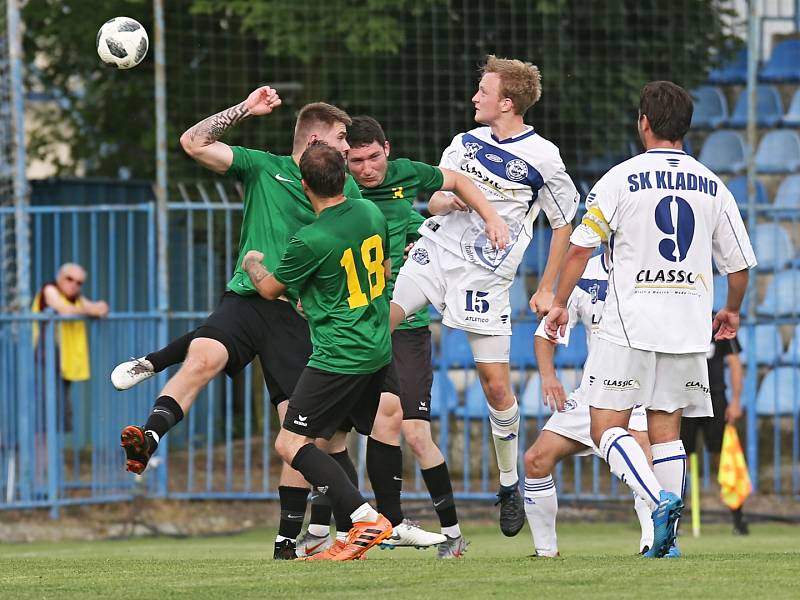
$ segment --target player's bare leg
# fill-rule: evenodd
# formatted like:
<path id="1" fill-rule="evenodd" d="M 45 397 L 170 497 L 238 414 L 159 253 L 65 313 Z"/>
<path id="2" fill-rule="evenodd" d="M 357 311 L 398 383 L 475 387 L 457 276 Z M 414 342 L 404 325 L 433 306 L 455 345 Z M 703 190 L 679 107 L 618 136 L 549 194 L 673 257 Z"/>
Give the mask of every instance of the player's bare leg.
<path id="1" fill-rule="evenodd" d="M 121 445 L 125 450 L 128 471 L 139 473 L 144 471 L 151 455 L 154 453 L 161 438 L 180 421 L 191 406 L 201 389 L 212 379 L 223 370 L 228 361 L 228 351 L 221 342 L 208 338 L 196 338 L 191 342 L 185 359 L 180 369 L 166 384 L 159 395 L 144 427 L 128 426 L 121 431 Z"/>

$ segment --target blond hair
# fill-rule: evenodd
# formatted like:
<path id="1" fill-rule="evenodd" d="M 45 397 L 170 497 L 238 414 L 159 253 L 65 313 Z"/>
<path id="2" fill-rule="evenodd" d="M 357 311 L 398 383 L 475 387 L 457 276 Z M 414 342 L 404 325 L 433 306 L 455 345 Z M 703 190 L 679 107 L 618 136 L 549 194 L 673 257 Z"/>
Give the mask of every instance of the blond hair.
<path id="1" fill-rule="evenodd" d="M 315 102 L 304 106 L 298 113 L 295 127 L 294 142 L 295 149 L 299 146 L 304 146 L 306 140 L 313 130 L 321 125 L 331 127 L 340 122 L 346 126 L 350 126 L 352 121 L 348 114 L 343 110 L 330 104 L 322 102 Z"/>
<path id="2" fill-rule="evenodd" d="M 480 69 L 481 74 L 494 73 L 498 75 L 500 80 L 500 92 L 502 96 L 511 99 L 516 114 L 522 115 L 541 98 L 541 75 L 537 66 L 531 63 L 513 59 L 499 58 L 494 55 L 488 55 L 486 62 Z"/>

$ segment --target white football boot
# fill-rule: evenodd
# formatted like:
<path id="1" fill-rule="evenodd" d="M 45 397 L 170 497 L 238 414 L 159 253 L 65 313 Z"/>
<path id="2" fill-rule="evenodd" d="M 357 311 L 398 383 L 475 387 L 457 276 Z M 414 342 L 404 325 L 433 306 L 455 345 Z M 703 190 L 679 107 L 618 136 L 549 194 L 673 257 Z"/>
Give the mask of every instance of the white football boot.
<path id="1" fill-rule="evenodd" d="M 156 374 L 151 363 L 143 357 L 137 359 L 133 358 L 116 366 L 111 374 L 111 382 L 118 391 L 126 390 L 147 379 L 148 379 Z"/>

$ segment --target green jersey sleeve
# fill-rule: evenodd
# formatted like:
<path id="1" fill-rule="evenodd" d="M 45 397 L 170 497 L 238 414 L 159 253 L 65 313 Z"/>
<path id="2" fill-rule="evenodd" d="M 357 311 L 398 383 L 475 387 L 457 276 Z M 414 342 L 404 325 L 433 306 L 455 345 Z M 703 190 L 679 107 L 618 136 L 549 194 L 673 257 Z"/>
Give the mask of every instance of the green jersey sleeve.
<path id="1" fill-rule="evenodd" d="M 322 261 L 315 254 L 307 244 L 306 244 L 296 236 L 291 239 L 277 268 L 273 274 L 276 280 L 294 290 L 299 292 L 312 274 L 316 271 Z"/>
<path id="2" fill-rule="evenodd" d="M 420 190 L 428 192 L 432 192 L 440 190 L 444 182 L 444 176 L 440 168 L 438 167 L 415 161 L 410 161 L 416 173 L 419 183 Z"/>
<path id="3" fill-rule="evenodd" d="M 246 148 L 239 146 L 231 146 L 233 157 L 232 163 L 225 175 L 229 176 L 241 181 L 245 181 L 254 168 L 256 161 L 256 154 L 263 154 L 263 152 Z"/>
<path id="4" fill-rule="evenodd" d="M 414 210 L 409 213 L 409 218 L 406 233 L 406 244 L 416 241 L 420 236 L 418 231 L 420 226 L 424 223 L 425 217 L 415 210 Z"/>

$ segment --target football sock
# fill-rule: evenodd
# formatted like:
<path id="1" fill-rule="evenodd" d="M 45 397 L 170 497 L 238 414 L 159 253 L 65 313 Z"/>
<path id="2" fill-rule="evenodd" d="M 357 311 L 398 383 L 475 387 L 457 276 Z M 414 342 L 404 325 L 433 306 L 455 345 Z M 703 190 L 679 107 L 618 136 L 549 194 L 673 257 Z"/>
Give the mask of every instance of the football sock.
<path id="1" fill-rule="evenodd" d="M 150 362 L 153 367 L 154 372 L 160 372 L 170 366 L 183 362 L 188 351 L 189 345 L 194 338 L 195 330 L 189 332 L 173 340 L 165 347 L 146 355 L 145 359 Z"/>
<path id="2" fill-rule="evenodd" d="M 143 428 L 145 432 L 149 431 L 155 434 L 151 438 L 156 446 L 162 437 L 173 427 L 183 419 L 184 415 L 183 411 L 179 404 L 172 397 L 166 396 L 160 396 L 155 402 L 150 415 L 147 420 Z M 153 446 L 151 453 L 156 449 Z"/>
<path id="3" fill-rule="evenodd" d="M 653 471 L 663 489 L 682 498 L 684 494 L 687 456 L 681 439 L 670 442 L 651 445 L 651 451 L 653 459 Z"/>
<path id="4" fill-rule="evenodd" d="M 448 469 L 446 462 L 444 462 L 439 465 L 426 469 L 421 470 L 423 479 L 431 497 L 434 509 L 439 519 L 443 532 L 445 528 L 452 532 L 454 527 L 458 528 L 458 521 L 452 487 Z M 456 537 L 461 534 L 459 528 L 457 535 L 450 535 L 450 537 Z"/>
<path id="5" fill-rule="evenodd" d="M 308 495 L 308 489 L 288 486 L 279 486 L 278 490 L 279 494 L 281 513 L 278 532 L 278 537 L 294 540 L 298 537 L 301 531 L 306 509 L 306 499 Z M 281 541 L 279 538 L 275 541 Z"/>
<path id="6" fill-rule="evenodd" d="M 377 522 L 379 516 L 378 512 L 374 509 L 366 502 L 365 502 L 350 514 L 350 519 L 354 522 L 367 522 L 372 523 Z"/>
<path id="7" fill-rule="evenodd" d="M 366 455 L 366 463 L 367 471 L 373 490 L 378 511 L 382 514 L 395 526 L 403 522 L 403 513 L 400 499 L 402 487 L 402 454 L 400 446 L 388 445 L 368 436 Z"/>
<path id="8" fill-rule="evenodd" d="M 652 516 L 650 508 L 638 495 L 634 493 L 634 508 L 639 521 L 641 530 L 640 545 L 640 553 L 646 547 L 651 548 L 653 543 L 654 535 Z"/>
<path id="9" fill-rule="evenodd" d="M 610 466 L 610 471 L 630 487 L 645 501 L 652 512 L 657 507 L 659 497 L 662 487 L 649 465 L 643 450 L 632 436 L 626 429 L 619 427 L 612 427 L 605 431 L 601 437 L 599 449 L 602 456 Z"/>
<path id="10" fill-rule="evenodd" d="M 332 511 L 329 498 L 325 495 L 319 493 L 315 490 L 313 490 L 311 501 L 310 522 L 309 520 L 308 530 L 312 535 L 321 536 L 328 535 L 330 531 L 330 526 Z"/>
<path id="11" fill-rule="evenodd" d="M 556 519 L 558 508 L 556 489 L 552 476 L 550 475 L 544 478 L 525 478 L 524 505 L 527 518 L 532 534 L 537 555 L 548 556 L 555 556 L 558 552 L 556 529 Z"/>
<path id="12" fill-rule="evenodd" d="M 337 531 L 335 536 L 336 540 L 342 543 L 346 543 L 349 531 Z"/>
<path id="13" fill-rule="evenodd" d="M 357 488 L 337 461 L 329 455 L 319 449 L 312 442 L 300 447 L 290 465 L 297 470 L 320 492 L 328 495 L 334 508 L 334 514 L 338 514 L 336 509 L 349 515 L 359 507 L 363 505 L 366 501 Z"/>
<path id="14" fill-rule="evenodd" d="M 338 453 L 333 453 L 329 455 L 341 468 L 347 476 L 348 479 L 357 489 L 358 485 L 358 477 L 356 469 L 346 449 Z M 333 513 L 336 524 L 337 531 L 349 531 L 352 527 L 352 523 L 350 517 L 350 511 L 343 509 L 337 509 L 335 505 L 333 507 Z"/>
<path id="15" fill-rule="evenodd" d="M 489 417 L 500 477 L 500 485 L 508 487 L 516 485 L 519 479 L 517 471 L 519 418 L 519 412 L 518 405 L 515 398 L 513 406 L 500 412 L 489 406 Z"/>

